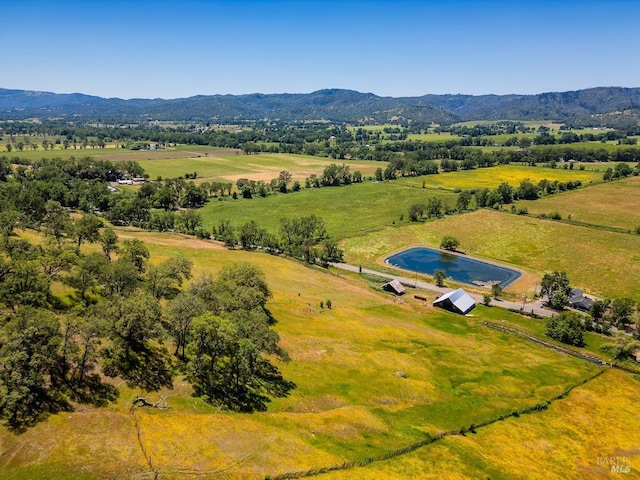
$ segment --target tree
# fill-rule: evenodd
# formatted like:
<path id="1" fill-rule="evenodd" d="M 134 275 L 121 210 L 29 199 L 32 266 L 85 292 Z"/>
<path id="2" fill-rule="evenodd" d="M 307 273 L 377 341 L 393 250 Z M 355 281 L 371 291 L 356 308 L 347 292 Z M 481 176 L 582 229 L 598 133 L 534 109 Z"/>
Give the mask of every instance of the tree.
<path id="1" fill-rule="evenodd" d="M 77 246 L 77 251 L 79 251 L 83 241 L 87 241 L 91 243 L 97 242 L 100 238 L 100 229 L 103 225 L 101 220 L 96 215 L 90 214 L 92 215 L 84 215 L 79 219 L 74 222 L 72 230 Z"/>
<path id="2" fill-rule="evenodd" d="M 497 191 L 501 199 L 500 203 L 507 204 L 512 203 L 514 195 L 514 190 L 512 186 L 505 182 L 503 182 L 498 186 Z"/>
<path id="3" fill-rule="evenodd" d="M 637 352 L 640 351 L 640 342 L 623 332 L 616 332 L 612 343 L 605 344 L 600 347 L 601 350 L 610 354 L 613 358 L 617 360 L 634 359 Z"/>
<path id="4" fill-rule="evenodd" d="M 450 250 L 450 251 L 454 251 L 458 248 L 459 244 L 459 240 L 454 237 L 450 236 L 445 236 L 442 240 L 440 246 L 441 249 Z"/>
<path id="5" fill-rule="evenodd" d="M 141 293 L 138 295 L 121 298 L 115 298 L 100 305 L 96 313 L 110 323 L 108 335 L 111 344 L 103 350 L 104 363 L 103 372 L 110 377 L 120 376 L 131 388 L 138 387 L 148 391 L 156 391 L 164 387 L 171 388 L 173 378 L 171 361 L 167 351 L 162 345 L 164 334 L 161 324 L 161 310 L 157 300 L 147 294 Z"/>
<path id="6" fill-rule="evenodd" d="M 103 270 L 100 279 L 100 283 L 104 286 L 106 295 L 111 296 L 128 296 L 138 287 L 141 280 L 137 267 L 128 257 L 121 257 L 116 260 L 108 264 Z"/>
<path id="7" fill-rule="evenodd" d="M 602 319 L 609 306 L 610 302 L 609 300 L 595 300 L 590 309 L 590 315 L 594 321 L 598 321 Z"/>
<path id="8" fill-rule="evenodd" d="M 205 301 L 197 295 L 192 290 L 187 290 L 179 293 L 169 304 L 163 316 L 165 329 L 174 340 L 175 346 L 175 355 L 184 361 L 186 358 L 186 346 L 191 341 L 192 323 L 193 319 L 205 313 L 206 309 Z"/>
<path id="9" fill-rule="evenodd" d="M 278 177 L 278 181 L 283 183 L 284 181 L 285 185 L 291 182 L 292 180 L 292 176 L 290 172 L 286 171 L 281 171 Z"/>
<path id="10" fill-rule="evenodd" d="M 239 240 L 241 245 L 244 250 L 253 250 L 258 245 L 259 245 L 264 234 L 264 230 L 260 228 L 254 220 L 250 220 L 241 226 L 239 230 Z"/>
<path id="11" fill-rule="evenodd" d="M 43 273 L 51 280 L 58 280 L 61 272 L 70 270 L 77 260 L 77 254 L 71 249 L 67 247 L 58 245 L 52 242 L 47 242 L 47 244 L 38 246 L 39 253 L 38 260 L 41 264 Z"/>
<path id="12" fill-rule="evenodd" d="M 174 209 L 177 203 L 177 194 L 174 190 L 169 187 L 165 185 L 161 187 L 156 190 L 153 199 L 153 203 L 159 207 L 167 211 Z"/>
<path id="13" fill-rule="evenodd" d="M 499 284 L 495 283 L 493 285 L 492 283 L 491 289 L 492 295 L 494 299 L 498 299 L 499 297 L 502 293 L 502 288 Z"/>
<path id="14" fill-rule="evenodd" d="M 434 272 L 433 277 L 437 286 L 439 287 L 443 287 L 444 285 L 444 281 L 446 278 L 446 274 L 443 270 L 439 269 Z"/>
<path id="15" fill-rule="evenodd" d="M 85 256 L 81 256 L 78 260 L 76 267 L 73 272 L 63 278 L 63 282 L 78 291 L 80 295 L 80 299 L 83 304 L 86 300 L 86 293 L 93 287 L 97 285 L 104 271 L 107 267 L 108 263 L 104 256 L 98 253 L 91 253 Z"/>
<path id="16" fill-rule="evenodd" d="M 183 211 L 176 215 L 174 222 L 174 226 L 176 230 L 180 232 L 185 234 L 194 235 L 197 230 L 202 224 L 202 217 L 200 213 L 196 211 L 192 210 Z"/>
<path id="17" fill-rule="evenodd" d="M 209 306 L 211 310 L 218 314 L 228 313 L 240 310 L 256 310 L 266 311 L 266 304 L 271 295 L 263 271 L 248 263 L 241 262 L 222 269 L 217 279 L 212 285 L 212 302 Z"/>
<path id="18" fill-rule="evenodd" d="M 262 272 L 251 264 L 241 263 L 223 269 L 215 281 L 206 278 L 192 284 L 190 292 L 201 299 L 210 310 L 192 320 L 187 350 L 187 378 L 193 385 L 195 394 L 203 397 L 205 401 L 238 411 L 265 410 L 271 396 L 285 396 L 296 385 L 283 379 L 279 371 L 264 355 L 274 355 L 284 361 L 288 360 L 288 355 L 279 346 L 279 335 L 269 327 L 275 322 L 265 305 L 271 294 Z"/>
<path id="19" fill-rule="evenodd" d="M 48 201 L 45 206 L 45 214 L 41 224 L 45 235 L 51 236 L 59 243 L 64 234 L 70 230 L 71 225 L 71 221 L 69 212 L 63 208 L 59 202 L 55 201 Z"/>
<path id="20" fill-rule="evenodd" d="M 137 269 L 140 273 L 144 272 L 146 261 L 151 257 L 148 249 L 142 241 L 138 239 L 132 239 L 130 240 L 125 240 L 122 250 L 122 255 L 130 261 Z"/>
<path id="21" fill-rule="evenodd" d="M 61 337 L 58 320 L 52 313 L 32 308 L 22 308 L 9 320 L 0 333 L 0 398 L 0 414 L 7 419 L 9 425 L 14 428 L 32 425 L 38 421 L 44 413 L 67 407 L 56 386 L 54 371 L 58 361 L 58 351 L 61 341 Z"/>
<path id="22" fill-rule="evenodd" d="M 575 312 L 563 312 L 547 320 L 546 325 L 546 334 L 550 337 L 563 343 L 580 347 L 584 346 L 584 340 L 583 336 L 584 328 L 581 316 Z"/>
<path id="23" fill-rule="evenodd" d="M 530 138 L 526 137 L 520 137 L 518 141 L 518 145 L 522 150 L 526 150 L 531 146 L 533 142 Z"/>
<path id="24" fill-rule="evenodd" d="M 103 252 L 108 260 L 111 261 L 111 253 L 119 250 L 117 243 L 118 241 L 118 237 L 114 230 L 110 228 L 106 228 L 100 236 L 98 240 L 102 247 Z"/>
<path id="25" fill-rule="evenodd" d="M 613 299 L 610 305 L 610 311 L 612 323 L 622 329 L 626 324 L 631 323 L 631 318 L 636 306 L 635 302 L 629 298 Z"/>
<path id="26" fill-rule="evenodd" d="M 456 207 L 459 212 L 463 212 L 468 209 L 472 198 L 472 193 L 468 190 L 463 190 L 458 196 L 456 203 Z"/>
<path id="27" fill-rule="evenodd" d="M 424 215 L 425 209 L 426 208 L 424 204 L 417 203 L 410 206 L 408 213 L 409 220 L 415 222 L 421 220 Z"/>
<path id="28" fill-rule="evenodd" d="M 566 272 L 558 271 L 553 271 L 555 272 L 545 274 L 541 282 L 541 294 L 547 296 L 549 305 L 556 309 L 562 309 L 568 303 L 568 295 L 571 289 L 569 281 Z"/>
<path id="29" fill-rule="evenodd" d="M 538 198 L 538 190 L 536 186 L 528 179 L 523 179 L 521 182 L 519 187 L 516 192 L 517 198 L 522 199 L 533 200 Z"/>
<path id="30" fill-rule="evenodd" d="M 168 259 L 158 265 L 150 265 L 145 279 L 148 291 L 155 299 L 166 298 L 171 298 L 178 294 L 183 283 L 183 281 L 191 278 L 191 271 L 193 264 L 189 259 L 181 256 L 177 256 Z"/>
<path id="31" fill-rule="evenodd" d="M 188 348 L 188 357 L 187 378 L 193 385 L 195 395 L 200 396 L 206 401 L 234 411 L 265 411 L 271 396 L 286 397 L 296 384 L 285 380 L 279 370 L 261 353 L 261 349 L 255 342 L 243 335 L 240 328 L 231 320 L 219 317 L 208 312 L 193 320 L 192 340 Z"/>
<path id="32" fill-rule="evenodd" d="M 428 217 L 438 217 L 442 214 L 443 203 L 441 199 L 437 197 L 430 197 L 427 201 L 425 210 Z"/>

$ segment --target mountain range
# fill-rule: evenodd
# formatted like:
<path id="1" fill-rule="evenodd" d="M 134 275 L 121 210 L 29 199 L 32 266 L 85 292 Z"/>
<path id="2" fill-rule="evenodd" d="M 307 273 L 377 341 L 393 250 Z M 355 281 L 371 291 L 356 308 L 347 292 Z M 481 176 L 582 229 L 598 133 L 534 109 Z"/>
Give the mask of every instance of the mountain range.
<path id="1" fill-rule="evenodd" d="M 594 124 L 622 123 L 637 125 L 640 118 L 640 88 L 599 87 L 577 91 L 555 92 L 532 95 L 426 95 L 418 97 L 385 97 L 343 89 L 326 89 L 306 94 L 264 94 L 195 96 L 175 99 L 132 99 L 106 98 L 76 93 L 68 94 L 23 90 L 0 89 L 0 120 L 17 120 L 31 118 L 110 122 L 127 122 L 148 120 L 222 123 L 264 120 L 294 121 L 325 120 L 335 122 L 366 123 L 413 122 L 447 124 L 461 121 L 482 120 L 571 120 Z"/>

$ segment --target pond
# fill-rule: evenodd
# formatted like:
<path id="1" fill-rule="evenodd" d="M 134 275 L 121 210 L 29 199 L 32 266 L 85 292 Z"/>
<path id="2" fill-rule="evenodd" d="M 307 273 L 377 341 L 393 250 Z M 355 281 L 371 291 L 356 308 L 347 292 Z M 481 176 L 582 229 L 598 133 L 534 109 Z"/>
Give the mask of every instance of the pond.
<path id="1" fill-rule="evenodd" d="M 414 247 L 389 257 L 384 261 L 391 265 L 407 270 L 432 275 L 437 270 L 443 270 L 450 279 L 457 282 L 482 286 L 496 283 L 505 288 L 520 277 L 521 273 L 515 270 L 486 262 L 444 252 L 439 250 L 423 247 Z"/>

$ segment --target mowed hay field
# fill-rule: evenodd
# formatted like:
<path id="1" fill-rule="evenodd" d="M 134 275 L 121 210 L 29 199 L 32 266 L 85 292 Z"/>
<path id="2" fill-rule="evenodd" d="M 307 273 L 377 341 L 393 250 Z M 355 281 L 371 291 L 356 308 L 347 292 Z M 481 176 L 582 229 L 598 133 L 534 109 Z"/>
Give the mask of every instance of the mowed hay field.
<path id="1" fill-rule="evenodd" d="M 563 182 L 579 180 L 585 185 L 602 180 L 602 172 L 595 171 L 603 164 L 595 164 L 592 166 L 588 165 L 585 170 L 554 169 L 541 166 L 506 165 L 453 172 L 446 172 L 435 175 L 428 175 L 419 177 L 403 178 L 399 182 L 414 186 L 421 186 L 424 180 L 426 187 L 448 189 L 448 190 L 459 189 L 463 190 L 485 188 L 496 189 L 501 183 L 505 182 L 517 188 L 522 180 L 528 179 L 535 184 L 544 179 L 551 181 L 557 180 Z"/>
<path id="2" fill-rule="evenodd" d="M 113 161 L 120 159 L 136 159 L 149 175 L 152 180 L 158 177 L 169 178 L 181 177 L 188 173 L 197 172 L 199 181 L 229 181 L 235 185 L 235 181 L 240 178 L 268 181 L 277 177 L 281 171 L 285 170 L 291 173 L 293 179 L 302 182 L 312 174 L 321 176 L 325 167 L 333 163 L 340 165 L 344 164 L 350 167 L 351 172 L 359 171 L 365 176 L 372 176 L 376 169 L 386 167 L 386 162 L 339 160 L 320 157 L 288 154 L 265 154 L 245 155 L 239 150 L 225 150 L 208 149 L 204 150 L 171 152 L 167 151 L 160 151 L 162 157 L 155 156 L 146 157 L 149 152 L 145 152 L 136 158 L 130 155 L 125 156 L 116 154 L 109 156 L 102 155 L 101 158 L 107 158 Z"/>
<path id="3" fill-rule="evenodd" d="M 522 266 L 543 274 L 555 270 L 566 271 L 572 284 L 579 286 L 589 293 L 600 296 L 637 298 L 640 294 L 640 236 L 612 232 L 484 209 L 461 215 L 455 215 L 424 223 L 390 227 L 359 237 L 342 240 L 341 245 L 345 252 L 345 261 L 352 264 L 376 265 L 390 254 L 403 248 L 415 245 L 439 246 L 441 239 L 448 234 L 460 239 L 460 247 L 473 256 L 496 261 L 517 267 Z M 517 291 L 518 281 L 508 288 Z"/>
<path id="4" fill-rule="evenodd" d="M 266 254 L 221 250 L 213 242 L 193 240 L 185 237 L 120 230 L 121 238 L 137 237 L 147 242 L 155 263 L 179 253 L 194 261 L 195 276 L 218 273 L 220 269 L 237 261 L 249 261 L 263 270 L 274 295 L 268 306 L 278 321 L 276 328 L 292 361 L 278 364 L 285 376 L 299 386 L 290 397 L 273 401 L 268 412 L 247 415 L 221 412 L 189 396 L 189 387 L 179 380 L 174 390 L 147 395 L 152 399 L 168 393 L 170 410 L 130 409 L 131 400 L 143 392 L 123 388 L 118 403 L 102 409 L 86 408 L 54 415 L 21 435 L 0 431 L 0 478 L 149 478 L 250 478 L 358 461 L 402 448 L 442 431 L 471 425 L 551 398 L 599 371 L 593 364 L 558 354 L 525 341 L 484 327 L 481 320 L 509 319 L 513 313 L 479 306 L 470 317 L 455 316 L 408 297 L 397 300 L 362 281 L 339 276 Z M 538 450 L 544 460 L 547 439 L 560 433 L 542 430 L 517 448 Z M 602 439 L 608 450 L 625 447 L 627 441 L 612 435 Z M 421 476 L 422 466 L 408 465 L 400 475 Z M 621 420 L 633 415 L 620 403 L 613 403 Z M 559 443 L 558 454 L 568 456 L 573 452 Z M 330 298 L 334 308 L 319 307 Z M 566 465 L 568 473 L 575 472 L 575 465 Z M 519 462 L 517 450 L 509 461 Z M 604 422 L 605 412 L 593 422 Z M 455 456 L 441 458 L 446 464 Z"/>
<path id="5" fill-rule="evenodd" d="M 625 229 L 632 231 L 640 226 L 640 177 L 630 177 L 619 180 L 592 186 L 588 188 L 546 197 L 531 201 L 518 201 L 517 206 L 526 206 L 530 214 L 548 214 L 553 211 L 561 214 L 563 219 L 571 218 L 571 220 L 592 224 Z"/>
<path id="6" fill-rule="evenodd" d="M 210 228 L 223 219 L 229 220 L 237 227 L 251 220 L 270 231 L 277 232 L 279 227 L 279 219 L 285 217 L 297 217 L 315 214 L 324 220 L 329 234 L 334 237 L 341 238 L 364 234 L 399 221 L 401 216 L 407 217 L 409 207 L 415 203 L 426 203 L 428 198 L 436 196 L 453 207 L 457 197 L 455 193 L 432 189 L 413 188 L 397 182 L 365 182 L 341 187 L 327 187 L 316 189 L 302 189 L 301 191 L 260 198 L 217 201 L 213 200 L 200 209 L 206 229 Z"/>

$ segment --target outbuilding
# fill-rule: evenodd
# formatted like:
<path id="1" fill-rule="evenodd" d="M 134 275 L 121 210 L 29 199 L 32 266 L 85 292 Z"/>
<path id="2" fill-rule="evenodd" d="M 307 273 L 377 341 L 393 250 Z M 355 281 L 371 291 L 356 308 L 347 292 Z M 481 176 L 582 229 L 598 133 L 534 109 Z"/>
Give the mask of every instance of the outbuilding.
<path id="1" fill-rule="evenodd" d="M 467 294 L 461 287 L 459 289 L 449 292 L 437 298 L 434 302 L 434 306 L 440 307 L 452 312 L 464 315 L 466 314 L 474 308 L 476 304 L 472 297 Z"/>
<path id="2" fill-rule="evenodd" d="M 406 291 L 405 287 L 396 279 L 395 279 L 388 282 L 383 285 L 382 284 L 382 289 L 386 291 L 391 292 L 399 296 L 404 294 Z"/>

